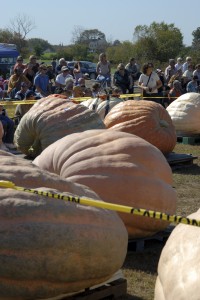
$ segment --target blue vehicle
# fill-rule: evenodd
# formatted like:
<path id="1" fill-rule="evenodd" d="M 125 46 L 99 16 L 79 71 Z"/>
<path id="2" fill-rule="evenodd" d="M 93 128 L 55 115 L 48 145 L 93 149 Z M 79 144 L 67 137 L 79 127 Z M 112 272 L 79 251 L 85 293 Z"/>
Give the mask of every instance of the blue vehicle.
<path id="1" fill-rule="evenodd" d="M 0 75 L 6 76 L 8 73 L 10 76 L 10 71 L 13 66 L 14 66 L 16 62 L 17 56 L 19 56 L 19 53 L 16 48 L 16 45 L 12 44 L 8 44 L 0 43 Z"/>
<path id="2" fill-rule="evenodd" d="M 96 79 L 97 75 L 96 70 L 96 64 L 92 62 L 86 61 L 79 61 L 81 69 L 81 72 L 84 74 L 88 74 L 91 80 L 92 79 Z M 68 68 L 70 69 L 71 73 L 73 73 L 74 63 L 75 65 L 76 61 L 71 61 L 67 63 Z"/>

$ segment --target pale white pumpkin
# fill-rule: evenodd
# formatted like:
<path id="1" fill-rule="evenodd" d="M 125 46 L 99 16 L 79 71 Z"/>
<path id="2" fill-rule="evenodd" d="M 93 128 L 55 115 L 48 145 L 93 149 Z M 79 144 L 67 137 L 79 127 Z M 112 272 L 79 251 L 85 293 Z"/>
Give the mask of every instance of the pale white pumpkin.
<path id="1" fill-rule="evenodd" d="M 103 100 L 97 97 L 98 98 L 92 98 L 81 102 L 82 105 L 94 111 L 96 111 L 98 106 Z"/>
<path id="2" fill-rule="evenodd" d="M 196 93 L 186 93 L 181 96 L 171 103 L 167 108 L 167 110 L 171 118 L 176 130 L 177 135 L 180 136 L 191 136 L 200 134 L 200 94 Z"/>
<path id="3" fill-rule="evenodd" d="M 104 119 L 107 114 L 113 107 L 119 103 L 124 101 L 124 100 L 120 98 L 116 98 L 112 97 L 111 99 L 103 101 L 104 102 L 99 103 L 97 108 L 96 111 L 99 115 L 102 120 Z"/>
<path id="4" fill-rule="evenodd" d="M 161 254 L 158 267 L 158 275 L 155 288 L 155 296 L 154 300 L 200 300 L 200 228 L 193 226 L 189 225 L 179 224 L 173 231 L 170 236 Z M 195 219 L 200 219 L 200 209 L 197 212 L 189 216 L 190 218 Z"/>

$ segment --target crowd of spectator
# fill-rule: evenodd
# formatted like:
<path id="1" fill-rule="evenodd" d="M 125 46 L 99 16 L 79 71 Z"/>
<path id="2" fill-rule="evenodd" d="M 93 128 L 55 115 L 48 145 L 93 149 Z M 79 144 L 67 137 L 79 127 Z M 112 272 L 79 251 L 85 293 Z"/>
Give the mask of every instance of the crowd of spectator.
<path id="1" fill-rule="evenodd" d="M 132 56 L 127 64 L 120 63 L 112 76 L 111 71 L 111 65 L 105 53 L 101 53 L 97 64 L 96 71 L 97 77 L 92 86 L 88 87 L 86 83 L 87 75 L 82 73 L 80 63 L 77 61 L 74 65 L 73 71 L 69 68 L 67 62 L 64 58 L 57 59 L 52 59 L 51 64 L 47 65 L 43 62 L 39 63 L 35 55 L 31 55 L 25 64 L 22 56 L 18 57 L 9 77 L 5 79 L 0 75 L 0 99 L 9 98 L 16 101 L 31 100 L 36 100 L 55 93 L 65 95 L 69 98 L 86 97 L 95 97 L 100 96 L 102 89 L 105 91 L 105 87 L 111 90 L 117 90 L 119 94 L 133 94 L 136 85 L 140 90 L 144 100 L 157 102 L 166 107 L 179 96 L 188 92 L 199 92 L 200 76 L 200 63 L 194 67 L 191 57 L 187 57 L 184 63 L 180 56 L 176 59 L 169 59 L 169 64 L 165 69 L 155 68 L 152 62 L 145 63 L 141 68 Z M 30 109 L 31 105 L 21 104 L 19 103 L 16 108 L 15 115 L 15 122 L 8 117 L 2 106 L 0 106 L 0 119 L 4 128 L 4 135 L 3 140 L 5 149 L 14 149 L 13 140 L 14 126 L 18 124 L 23 115 Z"/>

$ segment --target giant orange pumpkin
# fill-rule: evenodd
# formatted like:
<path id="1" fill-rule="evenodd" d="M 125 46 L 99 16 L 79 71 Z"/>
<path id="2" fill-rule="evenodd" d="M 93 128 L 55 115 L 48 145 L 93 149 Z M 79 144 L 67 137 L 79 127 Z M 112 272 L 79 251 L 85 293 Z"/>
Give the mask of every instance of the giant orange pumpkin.
<path id="1" fill-rule="evenodd" d="M 120 269 L 126 256 L 128 235 L 123 223 L 115 212 L 105 210 L 40 196 L 11 189 L 0 189 L 0 296 L 0 300 L 35 299 L 41 299 L 55 297 L 65 294 L 79 291 L 108 280 L 114 273 Z M 42 171 L 30 162 L 0 150 L 0 180 L 10 180 L 16 184 L 28 188 L 34 188 L 54 192 L 64 192 L 70 195 L 97 198 L 95 193 L 85 186 L 71 182 L 47 171 Z"/>
<path id="2" fill-rule="evenodd" d="M 176 135 L 175 128 L 172 122 L 171 118 L 165 108 L 155 102 L 142 100 L 139 101 L 135 100 L 127 100 L 129 101 L 122 102 L 113 107 L 107 115 L 104 120 L 106 128 L 110 128 L 134 134 L 141 137 L 155 146 L 164 153 L 170 153 L 174 148 L 177 140 Z"/>
<path id="3" fill-rule="evenodd" d="M 150 209 L 173 214 L 175 213 L 176 205 L 176 193 L 172 186 L 172 172 L 163 154 L 155 147 L 151 144 L 137 136 L 128 133 L 112 130 L 102 130 L 92 130 L 70 135 L 63 138 L 46 148 L 33 162 L 43 169 L 57 174 L 72 181 L 86 185 L 96 192 L 104 201 L 140 208 Z M 141 237 L 150 235 L 167 227 L 168 223 L 163 221 L 121 213 L 119 213 L 126 226 L 130 237 Z"/>

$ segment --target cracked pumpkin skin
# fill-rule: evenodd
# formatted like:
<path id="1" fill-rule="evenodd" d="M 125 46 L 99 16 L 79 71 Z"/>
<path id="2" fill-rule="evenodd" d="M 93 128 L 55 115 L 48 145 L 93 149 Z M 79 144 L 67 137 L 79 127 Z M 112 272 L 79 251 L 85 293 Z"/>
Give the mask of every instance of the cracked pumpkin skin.
<path id="1" fill-rule="evenodd" d="M 159 104 L 151 101 L 139 100 L 141 101 L 133 100 L 129 100 L 118 104 L 114 107 L 111 110 L 104 119 L 104 123 L 106 128 L 113 129 L 121 131 L 130 133 L 138 136 L 144 139 L 158 148 L 162 153 L 166 154 L 172 152 L 176 144 L 177 139 L 176 134 L 175 128 L 173 124 L 170 116 L 166 109 Z"/>

